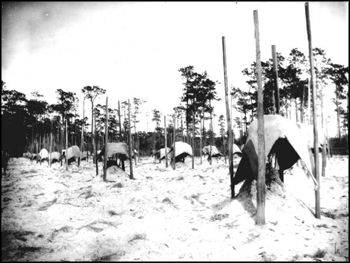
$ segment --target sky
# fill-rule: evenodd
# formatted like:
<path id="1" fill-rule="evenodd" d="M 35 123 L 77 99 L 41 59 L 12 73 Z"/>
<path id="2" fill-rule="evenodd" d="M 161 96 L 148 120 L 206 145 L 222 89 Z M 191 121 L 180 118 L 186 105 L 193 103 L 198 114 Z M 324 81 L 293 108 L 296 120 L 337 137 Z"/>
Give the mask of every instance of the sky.
<path id="1" fill-rule="evenodd" d="M 7 89 L 13 89 L 26 94 L 31 99 L 31 92 L 38 91 L 48 103 L 57 103 L 56 89 L 75 92 L 80 100 L 80 113 L 82 117 L 82 87 L 96 85 L 106 90 L 106 94 L 97 98 L 96 103 L 104 104 L 108 95 L 108 107 L 118 109 L 118 103 L 135 97 L 147 101 L 141 107 L 144 116 L 153 109 L 160 110 L 162 114 L 172 114 L 174 107 L 179 106 L 184 87 L 179 69 L 191 65 L 200 73 L 206 71 L 210 79 L 219 82 L 216 89 L 220 102 L 214 102 L 214 112 L 217 116 L 226 114 L 225 108 L 222 37 L 225 37 L 228 85 L 247 89 L 247 84 L 241 70 L 249 67 L 256 59 L 253 11 L 258 10 L 260 40 L 261 60 L 265 61 L 271 58 L 271 46 L 276 44 L 276 51 L 287 57 L 292 49 L 297 48 L 308 56 L 308 46 L 305 13 L 305 2 L 216 2 L 2 2 L 2 46 L 1 51 L 2 79 L 6 84 Z M 348 67 L 349 34 L 348 2 L 335 2 L 309 2 L 312 36 L 312 46 L 324 49 L 331 61 Z M 151 117 L 143 117 L 138 130 L 152 131 Z M 334 104 L 327 100 L 326 105 L 334 116 Z M 92 110 L 87 109 L 85 113 L 89 117 Z M 214 123 L 214 132 L 218 123 Z"/>

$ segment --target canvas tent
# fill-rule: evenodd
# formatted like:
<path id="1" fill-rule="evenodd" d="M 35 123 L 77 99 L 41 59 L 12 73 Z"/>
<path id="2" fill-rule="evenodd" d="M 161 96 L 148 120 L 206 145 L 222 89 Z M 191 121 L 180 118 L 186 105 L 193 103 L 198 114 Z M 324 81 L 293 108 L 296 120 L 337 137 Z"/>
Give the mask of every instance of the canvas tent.
<path id="1" fill-rule="evenodd" d="M 119 168 L 120 166 L 119 162 L 118 164 L 118 159 L 119 159 L 123 170 L 125 171 L 125 166 L 124 161 L 128 159 L 129 159 L 129 149 L 128 145 L 124 142 L 117 142 L 115 143 L 108 143 L 107 146 L 107 168 L 113 165 L 117 165 Z M 104 159 L 105 151 L 105 144 L 98 155 L 99 158 L 103 157 Z M 109 160 L 115 156 L 117 160 Z M 134 157 L 133 151 L 132 153 L 132 157 Z"/>
<path id="2" fill-rule="evenodd" d="M 211 156 L 215 157 L 220 156 L 222 156 L 221 152 L 218 150 L 216 146 L 213 146 L 210 145 L 203 147 L 202 152 L 204 154 L 208 154 L 208 157 L 211 152 Z"/>
<path id="3" fill-rule="evenodd" d="M 187 143 L 181 141 L 177 141 L 176 143 L 175 141 L 175 148 L 176 155 L 175 162 L 183 161 L 184 163 L 184 158 L 187 156 L 192 156 L 193 153 L 191 145 L 190 145 Z M 173 158 L 173 156 L 174 142 L 169 152 L 168 151 L 168 155 L 170 154 L 171 158 Z"/>
<path id="4" fill-rule="evenodd" d="M 128 145 L 124 142 L 117 142 L 115 143 L 108 143 L 107 152 L 107 158 L 112 158 L 114 154 L 118 155 L 119 156 L 123 156 L 123 158 L 124 160 L 129 159 L 129 149 Z M 100 156 L 104 157 L 105 151 L 105 145 L 104 145 L 99 154 Z"/>
<path id="5" fill-rule="evenodd" d="M 307 171 L 307 175 L 312 177 L 313 181 L 317 186 L 317 183 L 313 175 L 313 156 L 309 153 L 308 139 L 297 124 L 279 115 L 264 115 L 265 158 L 271 153 L 275 153 L 280 170 L 285 170 L 291 167 L 300 159 L 305 166 Z M 257 153 L 258 149 L 258 133 L 257 135 L 258 123 L 255 119 L 251 124 L 249 128 L 247 140 L 242 152 L 242 158 L 237 169 L 234 180 L 234 185 L 235 185 L 246 179 L 256 179 L 258 171 L 258 157 Z"/>

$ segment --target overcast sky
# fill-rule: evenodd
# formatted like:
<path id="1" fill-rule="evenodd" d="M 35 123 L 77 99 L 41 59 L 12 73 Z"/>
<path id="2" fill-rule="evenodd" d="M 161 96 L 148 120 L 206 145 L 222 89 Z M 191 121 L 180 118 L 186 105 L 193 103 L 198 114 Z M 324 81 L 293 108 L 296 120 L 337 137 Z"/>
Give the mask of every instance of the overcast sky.
<path id="1" fill-rule="evenodd" d="M 241 71 L 256 60 L 253 11 L 258 9 L 260 37 L 261 59 L 266 62 L 271 56 L 271 45 L 276 45 L 277 52 L 281 52 L 284 57 L 288 57 L 290 51 L 295 47 L 308 56 L 308 47 L 305 14 L 305 2 L 20 2 L 2 2 L 2 78 L 8 89 L 14 89 L 24 93 L 31 99 L 30 92 L 37 91 L 50 103 L 57 103 L 55 90 L 59 89 L 75 92 L 82 99 L 81 90 L 86 85 L 97 85 L 107 90 L 106 94 L 109 99 L 109 107 L 117 108 L 118 103 L 134 97 L 148 101 L 144 106 L 144 112 L 158 109 L 164 114 L 171 114 L 174 107 L 179 105 L 183 89 L 182 80 L 178 69 L 191 65 L 200 73 L 207 71 L 210 79 L 219 81 L 217 92 L 222 101 L 214 105 L 216 115 L 225 114 L 224 101 L 224 87 L 222 49 L 222 36 L 225 36 L 229 86 L 233 86 L 245 88 L 247 85 Z M 348 66 L 349 48 L 348 23 L 348 2 L 309 2 L 313 47 L 323 48 L 332 62 Z M 101 96 L 97 103 L 105 103 L 105 96 Z"/>

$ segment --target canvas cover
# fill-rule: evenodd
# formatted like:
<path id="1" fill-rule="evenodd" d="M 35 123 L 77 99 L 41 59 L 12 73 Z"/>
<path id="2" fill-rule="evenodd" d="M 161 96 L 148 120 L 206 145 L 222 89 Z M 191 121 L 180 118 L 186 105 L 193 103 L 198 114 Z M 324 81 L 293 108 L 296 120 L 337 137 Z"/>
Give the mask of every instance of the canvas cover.
<path id="1" fill-rule="evenodd" d="M 80 156 L 80 150 L 78 146 L 74 145 L 70 147 L 69 147 L 67 151 L 67 158 L 68 160 L 72 158 L 79 158 Z"/>
<path id="2" fill-rule="evenodd" d="M 242 153 L 241 149 L 235 144 L 233 144 L 233 154 L 237 154 L 241 155 Z"/>
<path id="3" fill-rule="evenodd" d="M 51 154 L 51 158 L 49 159 L 54 160 L 60 160 L 60 153 L 58 152 L 52 152 Z"/>
<path id="4" fill-rule="evenodd" d="M 45 159 L 49 157 L 49 155 L 48 151 L 44 148 L 42 149 L 41 149 L 39 153 L 40 159 Z"/>
<path id="5" fill-rule="evenodd" d="M 193 154 L 191 145 L 190 145 L 187 143 L 181 141 L 177 141 L 176 143 L 175 141 L 175 147 L 176 157 L 180 155 L 186 154 L 192 156 L 192 154 Z M 173 155 L 173 152 L 174 142 L 173 144 L 170 151 Z"/>
<path id="6" fill-rule="evenodd" d="M 203 147 L 202 151 L 203 153 L 204 154 L 208 154 L 209 156 L 210 151 L 210 147 L 211 149 L 211 156 L 220 155 L 222 155 L 219 150 L 218 150 L 216 146 L 211 146 L 210 145 Z"/>
<path id="7" fill-rule="evenodd" d="M 266 159 L 270 152 L 275 153 L 281 169 L 284 170 L 289 168 L 300 159 L 301 159 L 308 171 L 307 176 L 312 175 L 313 159 L 309 152 L 308 139 L 296 123 L 279 115 L 264 115 L 264 126 L 265 148 L 265 155 Z M 258 135 L 257 131 L 258 127 L 258 122 L 256 118 L 251 124 L 249 128 L 247 140 L 242 152 L 242 157 L 235 175 L 235 184 L 236 184 L 250 177 L 255 178 L 257 177 L 258 167 Z"/>
<path id="8" fill-rule="evenodd" d="M 114 143 L 108 143 L 107 146 L 107 158 L 111 158 L 113 155 L 114 154 L 121 154 L 125 156 L 127 158 L 129 158 L 129 149 L 128 145 L 124 142 L 118 142 Z M 105 148 L 105 146 L 103 146 L 103 148 L 101 150 L 100 155 L 104 156 Z"/>

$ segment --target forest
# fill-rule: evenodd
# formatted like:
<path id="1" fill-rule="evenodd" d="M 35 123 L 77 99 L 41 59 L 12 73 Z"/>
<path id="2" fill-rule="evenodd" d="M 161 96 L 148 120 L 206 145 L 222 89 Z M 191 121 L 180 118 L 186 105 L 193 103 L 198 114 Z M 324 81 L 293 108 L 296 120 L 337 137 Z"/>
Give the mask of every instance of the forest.
<path id="1" fill-rule="evenodd" d="M 57 104 L 48 104 L 43 96 L 37 92 L 32 92 L 30 99 L 24 94 L 6 86 L 6 81 L 2 79 L 1 101 L 1 118 L 2 126 L 1 133 L 2 151 L 9 153 L 10 157 L 21 157 L 25 152 L 37 153 L 43 148 L 53 151 L 59 151 L 66 147 L 66 136 L 68 140 L 68 146 L 78 145 L 81 150 L 95 152 L 103 147 L 105 135 L 106 105 L 94 104 L 96 98 L 105 94 L 106 90 L 99 86 L 90 86 L 82 87 L 81 91 L 84 96 L 84 102 L 79 102 L 77 94 L 61 89 L 56 89 L 57 99 Z M 178 69 L 181 77 L 185 79 L 183 94 L 173 113 L 168 115 L 167 138 L 168 145 L 171 145 L 174 137 L 174 123 L 181 123 L 175 128 L 176 139 L 190 143 L 195 138 L 194 154 L 198 156 L 202 147 L 209 144 L 216 145 L 224 154 L 227 148 L 227 129 L 224 115 L 219 115 L 219 134 L 213 133 L 212 120 L 216 112 L 211 102 L 222 100 L 217 96 L 216 87 L 220 82 L 211 80 L 207 72 L 197 73 L 192 65 Z M 307 56 L 294 47 L 286 59 L 282 54 L 277 53 L 278 88 L 279 94 L 275 93 L 276 82 L 273 58 L 261 63 L 263 80 L 264 100 L 264 114 L 274 114 L 278 113 L 290 119 L 293 114 L 297 121 L 312 124 L 312 119 L 308 118 L 311 104 L 312 92 L 309 88 L 309 64 Z M 324 119 L 323 104 L 331 102 L 323 100 L 323 94 L 326 89 L 333 89 L 334 97 L 331 101 L 337 114 L 337 138 L 329 138 L 330 147 L 342 149 L 348 146 L 348 67 L 333 63 L 324 50 L 315 47 L 313 51 L 318 103 L 322 120 Z M 108 108 L 108 142 L 114 142 L 123 141 L 128 142 L 128 133 L 131 132 L 133 146 L 141 156 L 150 155 L 152 149 L 158 150 L 164 146 L 164 127 L 160 127 L 161 115 L 159 110 L 153 108 L 152 121 L 156 123 L 156 129 L 150 132 L 140 131 L 136 129 L 141 114 L 140 105 L 147 102 L 139 98 L 133 98 L 130 103 L 126 101 L 118 103 L 118 109 Z M 232 108 L 241 113 L 242 118 L 237 118 L 233 120 L 240 130 L 240 134 L 234 134 L 234 142 L 241 146 L 244 142 L 250 122 L 257 116 L 257 98 L 256 63 L 254 62 L 248 67 L 243 69 L 242 73 L 247 79 L 248 90 L 231 85 L 230 90 L 232 104 Z M 84 109 L 91 106 L 92 116 L 80 116 L 77 112 L 82 105 Z M 210 121 L 209 130 L 204 129 L 206 121 Z M 290 111 L 294 103 L 295 112 Z M 129 112 L 131 116 L 130 124 L 128 120 Z M 275 101 L 280 101 L 278 106 Z"/>

